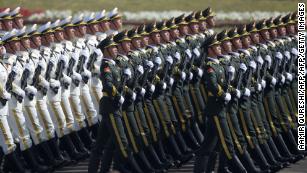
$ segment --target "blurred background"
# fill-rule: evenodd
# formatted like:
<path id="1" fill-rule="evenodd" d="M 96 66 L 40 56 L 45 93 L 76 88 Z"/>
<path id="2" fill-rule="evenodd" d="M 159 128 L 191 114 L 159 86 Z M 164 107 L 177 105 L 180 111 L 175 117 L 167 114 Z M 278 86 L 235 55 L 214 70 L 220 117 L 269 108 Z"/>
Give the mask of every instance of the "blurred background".
<path id="1" fill-rule="evenodd" d="M 74 15 L 81 13 L 85 13 L 96 12 L 105 9 L 108 11 L 117 6 L 119 10 L 123 15 L 124 23 L 125 27 L 130 27 L 134 25 L 138 25 L 144 22 L 149 22 L 153 20 L 159 20 L 179 15 L 183 13 L 188 13 L 194 10 L 203 10 L 209 6 L 216 12 L 217 27 L 221 28 L 228 27 L 249 21 L 253 19 L 260 19 L 275 16 L 296 10 L 298 1 L 296 0 L 0 0 L 0 7 L 3 8 L 9 7 L 14 8 L 18 6 L 22 7 L 21 13 L 24 15 L 26 24 L 37 23 L 44 23 L 50 20 L 52 21 L 59 18 L 64 18 L 65 16 Z"/>

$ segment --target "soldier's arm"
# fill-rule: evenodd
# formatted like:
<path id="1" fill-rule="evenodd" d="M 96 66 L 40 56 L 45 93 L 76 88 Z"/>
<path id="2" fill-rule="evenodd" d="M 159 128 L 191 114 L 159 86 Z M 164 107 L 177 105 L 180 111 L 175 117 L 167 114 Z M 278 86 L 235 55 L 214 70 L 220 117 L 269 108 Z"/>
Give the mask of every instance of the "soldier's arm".
<path id="1" fill-rule="evenodd" d="M 208 74 L 204 76 L 206 76 L 208 91 L 209 93 L 210 91 L 212 95 L 216 97 L 222 97 L 226 94 L 225 93 L 222 88 L 223 87 L 219 85 L 218 82 L 216 74 L 213 68 L 214 67 L 208 66 L 206 68 L 206 74 Z"/>

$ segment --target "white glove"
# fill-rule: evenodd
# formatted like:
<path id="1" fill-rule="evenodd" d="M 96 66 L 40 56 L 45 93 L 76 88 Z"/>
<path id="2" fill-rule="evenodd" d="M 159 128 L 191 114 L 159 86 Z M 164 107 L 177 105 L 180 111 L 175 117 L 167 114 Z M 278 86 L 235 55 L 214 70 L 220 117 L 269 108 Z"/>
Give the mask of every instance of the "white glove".
<path id="1" fill-rule="evenodd" d="M 70 77 L 64 74 L 63 73 L 62 81 L 65 83 L 71 84 L 71 80 L 72 81 Z"/>
<path id="2" fill-rule="evenodd" d="M 174 80 L 175 79 L 171 78 L 169 80 L 169 85 L 172 86 L 174 82 Z"/>
<path id="3" fill-rule="evenodd" d="M 19 96 L 23 97 L 24 99 L 25 93 L 21 88 L 15 87 L 13 89 L 14 94 L 15 93 Z"/>
<path id="4" fill-rule="evenodd" d="M 152 84 L 150 87 L 150 91 L 153 92 L 155 91 L 155 86 Z"/>
<path id="5" fill-rule="evenodd" d="M 95 48 L 94 52 L 95 52 L 98 57 L 102 57 L 103 55 L 100 49 Z"/>
<path id="6" fill-rule="evenodd" d="M 244 92 L 244 96 L 249 97 L 250 95 L 250 90 L 247 88 L 245 88 Z"/>
<path id="7" fill-rule="evenodd" d="M 175 57 L 177 60 L 177 62 L 179 62 L 181 58 L 180 53 L 178 52 L 175 53 Z"/>
<path id="8" fill-rule="evenodd" d="M 146 66 L 150 68 L 150 69 L 153 68 L 154 65 L 152 61 L 146 61 Z"/>
<path id="9" fill-rule="evenodd" d="M 166 60 L 169 64 L 173 64 L 173 58 L 171 56 L 167 56 L 166 59 Z"/>
<path id="10" fill-rule="evenodd" d="M 227 102 L 229 102 L 231 99 L 231 94 L 230 93 L 226 93 L 224 100 Z"/>
<path id="11" fill-rule="evenodd" d="M 76 80 L 80 82 L 82 80 L 82 76 L 78 73 L 74 72 L 71 77 L 73 80 Z"/>
<path id="12" fill-rule="evenodd" d="M 258 56 L 256 60 L 258 63 L 262 65 L 264 61 L 263 60 L 261 56 Z"/>
<path id="13" fill-rule="evenodd" d="M 129 68 L 125 68 L 127 69 L 124 69 L 124 74 L 127 75 L 128 79 L 130 79 L 132 74 L 131 75 L 131 70 Z"/>
<path id="14" fill-rule="evenodd" d="M 89 51 L 87 49 L 83 49 L 81 52 L 81 56 L 82 55 L 86 57 L 89 57 L 90 55 Z"/>
<path id="15" fill-rule="evenodd" d="M 119 100 L 119 103 L 122 104 L 123 104 L 125 100 L 123 96 L 121 96 Z"/>
<path id="16" fill-rule="evenodd" d="M 241 93 L 240 90 L 236 89 L 236 97 L 239 99 L 241 97 Z"/>
<path id="17" fill-rule="evenodd" d="M 26 63 L 24 67 L 26 69 L 31 70 L 32 67 L 30 63 Z"/>
<path id="18" fill-rule="evenodd" d="M 257 91 L 261 91 L 262 89 L 262 85 L 258 83 L 257 86 Z"/>
<path id="19" fill-rule="evenodd" d="M 243 63 L 240 64 L 240 69 L 241 69 L 245 72 L 247 69 L 246 65 Z"/>
<path id="20" fill-rule="evenodd" d="M 30 93 L 31 94 L 36 95 L 37 91 L 37 89 L 35 87 L 31 86 L 27 86 L 25 89 L 26 93 Z"/>
<path id="21" fill-rule="evenodd" d="M 18 72 L 18 67 L 17 66 L 13 66 L 11 70 L 12 71 L 16 73 Z"/>
<path id="22" fill-rule="evenodd" d="M 286 78 L 288 81 L 292 81 L 293 79 L 293 78 L 292 74 L 288 73 L 286 73 Z"/>
<path id="23" fill-rule="evenodd" d="M 145 95 L 146 91 L 144 88 L 141 88 L 140 94 L 143 96 Z"/>
<path id="24" fill-rule="evenodd" d="M 199 68 L 198 69 L 198 76 L 201 77 L 203 76 L 203 70 Z"/>
<path id="25" fill-rule="evenodd" d="M 290 60 L 291 56 L 290 57 L 290 52 L 289 51 L 285 51 L 284 54 L 287 59 Z"/>
<path id="26" fill-rule="evenodd" d="M 189 80 L 192 80 L 193 78 L 193 73 L 191 72 L 189 72 Z"/>
<path id="27" fill-rule="evenodd" d="M 199 52 L 198 48 L 194 48 L 193 51 L 193 52 L 198 58 L 200 56 L 200 52 Z"/>
<path id="28" fill-rule="evenodd" d="M 165 82 L 163 82 L 162 88 L 165 90 L 167 86 Z"/>
<path id="29" fill-rule="evenodd" d="M 38 63 L 38 64 L 42 69 L 43 70 L 47 69 L 46 68 L 46 63 L 44 63 L 41 59 Z"/>
<path id="30" fill-rule="evenodd" d="M 51 88 L 60 87 L 60 82 L 58 80 L 50 79 L 50 86 Z"/>
<path id="31" fill-rule="evenodd" d="M 273 87 L 274 86 L 275 86 L 277 81 L 275 77 L 272 77 L 271 83 Z"/>
<path id="32" fill-rule="evenodd" d="M 256 61 L 250 61 L 249 66 L 255 70 L 256 70 L 257 66 L 255 62 Z"/>
<path id="33" fill-rule="evenodd" d="M 2 98 L 8 100 L 11 98 L 11 94 L 8 92 L 4 91 L 3 94 Z"/>
<path id="34" fill-rule="evenodd" d="M 159 64 L 157 65 L 161 65 L 162 61 L 160 57 L 155 57 L 154 59 L 154 63 Z"/>
<path id="35" fill-rule="evenodd" d="M 267 55 L 266 54 L 265 59 L 268 63 L 268 68 L 270 69 L 272 63 L 271 56 L 270 55 Z"/>
<path id="36" fill-rule="evenodd" d="M 266 81 L 264 80 L 262 80 L 261 83 L 262 88 L 264 89 L 266 86 Z"/>
<path id="37" fill-rule="evenodd" d="M 280 52 L 277 52 L 275 55 L 275 57 L 281 60 L 282 60 L 283 56 Z"/>
<path id="38" fill-rule="evenodd" d="M 186 73 L 184 72 L 182 72 L 181 75 L 182 80 L 185 80 L 186 78 Z"/>
<path id="39" fill-rule="evenodd" d="M 190 49 L 186 49 L 185 52 L 188 56 L 190 59 L 192 57 L 192 53 L 191 53 Z"/>
<path id="40" fill-rule="evenodd" d="M 136 93 L 134 91 L 132 94 L 132 100 L 134 101 L 136 98 Z"/>
<path id="41" fill-rule="evenodd" d="M 285 82 L 285 76 L 283 75 L 281 75 L 281 83 L 284 84 Z"/>
<path id="42" fill-rule="evenodd" d="M 145 73 L 144 72 L 143 66 L 139 65 L 137 67 L 137 71 L 141 74 Z"/>
<path id="43" fill-rule="evenodd" d="M 298 55 L 298 50 L 296 48 L 292 48 L 291 51 L 292 54 L 297 55 Z"/>

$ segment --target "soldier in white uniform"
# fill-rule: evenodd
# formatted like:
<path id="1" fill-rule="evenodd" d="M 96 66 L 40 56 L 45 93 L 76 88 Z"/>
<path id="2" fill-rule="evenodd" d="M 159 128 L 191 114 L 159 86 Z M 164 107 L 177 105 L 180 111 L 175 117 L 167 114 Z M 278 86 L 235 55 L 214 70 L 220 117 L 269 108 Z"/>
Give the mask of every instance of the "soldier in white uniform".
<path id="1" fill-rule="evenodd" d="M 21 163 L 21 162 L 17 154 L 16 153 L 16 146 L 14 142 L 13 136 L 10 129 L 8 121 L 8 103 L 7 103 L 11 98 L 11 94 L 7 91 L 6 90 L 6 83 L 10 83 L 9 79 L 8 78 L 9 72 L 10 72 L 14 62 L 14 59 L 9 57 L 10 56 L 4 56 L 2 55 L 6 54 L 6 50 L 4 46 L 2 45 L 5 43 L 0 40 L 0 74 L 1 72 L 0 79 L 0 133 L 0 144 L 2 151 L 5 156 L 5 161 L 3 171 L 6 172 L 12 171 L 21 172 L 27 172 Z"/>
<path id="2" fill-rule="evenodd" d="M 62 73 L 65 63 L 65 57 L 61 56 L 63 51 L 63 46 L 61 43 L 57 43 L 53 42 L 55 38 L 53 29 L 58 26 L 58 21 L 51 25 L 49 23 L 49 28 L 46 29 L 48 33 L 49 41 L 51 42 L 45 42 L 43 46 L 48 46 L 52 47 L 51 51 L 51 55 L 48 61 L 47 69 L 45 73 L 45 78 L 49 83 L 49 88 L 47 92 L 48 102 L 49 102 L 48 106 L 49 112 L 51 115 L 52 120 L 54 124 L 57 136 L 60 140 L 61 144 L 66 151 L 69 155 L 72 160 L 78 160 L 83 159 L 85 155 L 78 152 L 75 147 L 69 135 L 69 130 L 67 130 L 67 126 L 65 114 L 62 108 L 61 101 L 61 86 L 60 82 Z"/>
<path id="3" fill-rule="evenodd" d="M 13 77 L 12 85 L 8 87 L 10 92 L 12 96 L 8 103 L 9 103 L 9 123 L 11 128 L 12 126 L 13 135 L 20 145 L 20 149 L 22 152 L 23 156 L 31 168 L 33 170 L 39 172 L 44 172 L 48 170 L 48 168 L 39 164 L 33 154 L 33 150 L 32 143 L 29 130 L 28 129 L 23 111 L 23 103 L 25 95 L 25 91 L 22 88 L 21 83 L 22 74 L 26 64 L 26 58 L 20 54 L 21 46 L 20 39 L 17 34 L 16 30 L 12 30 L 11 32 L 3 37 L 3 39 L 6 39 L 7 43 L 5 46 L 9 53 L 5 55 L 14 59 L 16 59 L 15 63 L 10 73 Z M 18 56 L 14 55 L 14 54 L 18 53 Z"/>

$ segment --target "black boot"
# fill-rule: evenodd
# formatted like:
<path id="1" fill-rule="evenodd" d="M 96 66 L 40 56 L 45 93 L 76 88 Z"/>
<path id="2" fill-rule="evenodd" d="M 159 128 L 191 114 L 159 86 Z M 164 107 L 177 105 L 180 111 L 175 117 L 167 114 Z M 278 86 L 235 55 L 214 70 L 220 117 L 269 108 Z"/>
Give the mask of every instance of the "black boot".
<path id="1" fill-rule="evenodd" d="M 69 134 L 71 135 L 70 136 L 71 140 L 76 148 L 77 151 L 83 155 L 83 159 L 88 158 L 89 156 L 89 152 L 82 142 L 77 132 L 73 132 Z"/>
<path id="2" fill-rule="evenodd" d="M 91 135 L 92 139 L 97 139 L 98 130 L 99 126 L 99 123 L 97 123 L 95 124 L 90 127 L 89 128 L 89 132 L 91 132 Z"/>
<path id="3" fill-rule="evenodd" d="M 77 151 L 70 138 L 68 135 L 64 135 L 61 139 L 60 137 L 60 141 L 62 148 L 66 151 L 67 151 L 68 154 L 71 159 L 77 161 L 82 160 L 84 157 L 84 155 L 83 155 Z"/>
<path id="4" fill-rule="evenodd" d="M 177 131 L 175 137 L 176 137 L 176 141 L 178 141 L 179 146 L 181 150 L 184 154 L 188 154 L 193 152 L 194 151 L 190 148 L 188 146 L 184 140 L 184 139 L 182 135 L 181 131 Z"/>
<path id="5" fill-rule="evenodd" d="M 32 148 L 30 148 L 24 151 L 22 151 L 22 154 L 26 162 L 27 162 L 30 167 L 32 171 L 40 173 L 45 173 L 49 171 L 48 168 L 49 167 L 43 166 L 39 164 L 38 163 L 34 155 L 33 156 Z"/>
<path id="6" fill-rule="evenodd" d="M 267 161 L 260 148 L 259 145 L 255 144 L 255 148 L 253 150 L 253 154 L 256 156 L 257 160 L 256 160 L 260 167 L 263 173 L 264 172 L 270 172 L 270 166 Z"/>
<path id="7" fill-rule="evenodd" d="M 241 154 L 242 160 L 243 164 L 244 162 L 245 168 L 246 168 L 248 172 L 255 173 L 261 173 L 261 170 L 255 166 L 254 162 L 251 157 L 247 150 L 244 150 L 244 152 L 242 156 Z"/>
<path id="8" fill-rule="evenodd" d="M 270 148 L 272 153 L 276 159 L 278 161 L 282 163 L 283 163 L 283 167 L 286 167 L 290 165 L 290 163 L 288 161 L 290 160 L 285 157 L 281 156 L 272 138 L 273 137 L 270 137 L 267 142 L 268 146 L 269 144 L 269 148 Z"/>
<path id="9" fill-rule="evenodd" d="M 142 167 L 144 171 L 145 172 L 146 172 L 150 173 L 155 172 L 154 168 L 152 167 L 147 158 L 142 150 L 140 151 L 136 154 L 136 158 L 135 158 L 138 162 L 136 163 L 140 163 L 140 167 Z"/>
<path id="10" fill-rule="evenodd" d="M 283 164 L 277 161 L 276 160 L 273 155 L 267 143 L 265 142 L 259 146 L 261 147 L 261 148 L 264 153 L 267 157 L 265 158 L 268 158 L 268 162 L 272 165 L 272 169 L 273 171 L 277 171 L 283 168 Z"/>
<path id="11" fill-rule="evenodd" d="M 220 152 L 219 151 L 215 151 L 211 153 L 209 157 L 208 164 L 207 169 L 206 167 L 206 172 L 211 173 L 212 171 L 213 173 L 216 165 L 216 162 L 218 158 L 218 156 Z"/>
<path id="12" fill-rule="evenodd" d="M 245 168 L 239 159 L 234 153 L 232 156 L 232 159 L 228 160 L 230 166 L 231 165 L 233 167 L 236 173 L 247 173 L 247 172 Z"/>
<path id="13" fill-rule="evenodd" d="M 196 154 L 194 166 L 194 168 L 193 172 L 196 173 L 206 173 L 204 172 L 208 169 L 206 168 L 210 165 L 208 165 L 209 155 L 211 155 L 211 153 L 207 153 L 204 155 Z"/>
<path id="14" fill-rule="evenodd" d="M 52 170 L 53 170 L 61 165 L 61 162 L 55 159 L 54 155 L 51 151 L 49 147 L 47 142 L 43 142 L 41 143 L 36 146 L 39 153 L 43 158 L 47 164 L 50 168 Z"/>
<path id="15" fill-rule="evenodd" d="M 15 151 L 12 152 L 12 153 L 5 155 L 5 159 L 4 163 L 3 170 L 5 173 L 7 172 L 18 173 L 29 173 L 32 172 L 26 169 L 25 168 L 22 164 L 22 162 L 18 156 L 17 156 Z"/>
<path id="16" fill-rule="evenodd" d="M 204 137 L 199 127 L 197 122 L 195 120 L 192 124 L 192 130 L 195 135 L 195 137 L 196 137 L 199 144 L 200 144 L 204 141 Z"/>
<path id="17" fill-rule="evenodd" d="M 148 157 L 151 161 L 152 159 L 153 165 L 156 169 L 166 169 L 167 167 L 167 165 L 163 164 L 158 156 L 158 155 L 154 149 L 152 145 L 148 145 L 145 150 L 144 153 L 145 151 L 146 156 L 150 156 Z"/>
<path id="18" fill-rule="evenodd" d="M 197 149 L 201 146 L 200 145 L 197 140 L 191 129 L 186 129 L 186 137 L 187 141 L 190 145 L 190 147 L 196 150 Z"/>
<path id="19" fill-rule="evenodd" d="M 90 150 L 92 145 L 94 141 L 91 137 L 87 128 L 82 128 L 82 129 L 78 131 L 78 133 L 83 143 L 88 150 Z"/>
<path id="20" fill-rule="evenodd" d="M 130 167 L 131 165 L 131 167 L 133 171 L 133 172 L 138 173 L 143 173 L 143 172 L 133 156 L 129 156 L 131 157 L 128 157 L 128 163 Z"/>
<path id="21" fill-rule="evenodd" d="M 221 152 L 220 153 L 219 162 L 218 171 L 216 172 L 221 173 L 231 173 L 231 172 L 228 167 L 228 161 L 225 155 Z"/>
<path id="22" fill-rule="evenodd" d="M 274 141 L 275 140 L 277 144 L 277 148 L 278 148 L 281 154 L 282 155 L 288 158 L 291 163 L 294 163 L 296 161 L 295 157 L 291 154 L 284 141 L 281 135 L 279 133 L 278 135 L 274 137 Z"/>
<path id="23" fill-rule="evenodd" d="M 59 146 L 59 144 L 57 138 L 52 138 L 54 139 L 51 139 L 47 141 L 49 148 L 53 154 L 58 163 L 60 164 L 56 167 L 60 167 L 58 168 L 69 165 L 72 161 L 69 159 L 64 157 L 61 152 Z"/>

